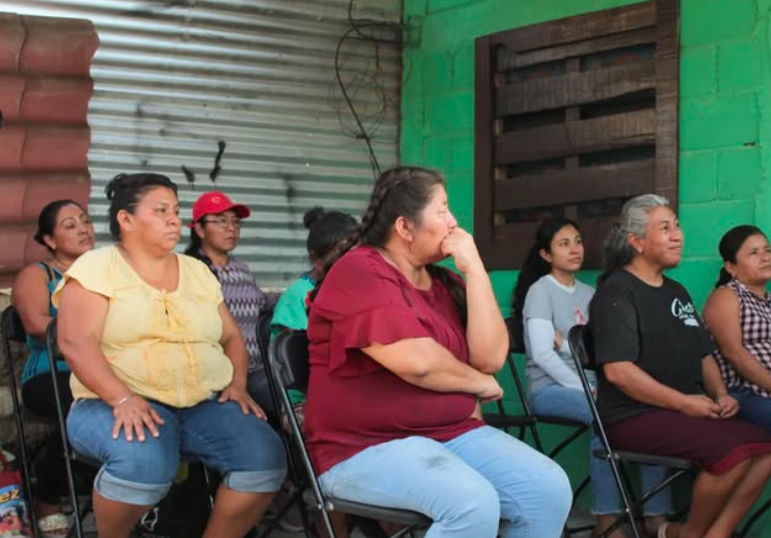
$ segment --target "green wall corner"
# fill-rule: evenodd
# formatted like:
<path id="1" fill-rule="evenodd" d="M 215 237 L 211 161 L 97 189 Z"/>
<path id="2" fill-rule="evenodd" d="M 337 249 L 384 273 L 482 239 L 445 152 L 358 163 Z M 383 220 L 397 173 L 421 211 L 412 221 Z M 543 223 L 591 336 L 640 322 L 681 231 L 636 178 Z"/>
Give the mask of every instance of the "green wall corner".
<path id="1" fill-rule="evenodd" d="M 681 0 L 680 146 L 679 179 L 680 217 L 687 238 L 683 262 L 671 275 L 687 286 L 700 309 L 714 284 L 720 265 L 716 244 L 729 227 L 742 223 L 754 223 L 771 233 L 771 75 L 769 69 L 769 15 L 771 0 Z M 446 175 L 451 206 L 463 228 L 473 229 L 473 197 L 474 39 L 484 35 L 522 26 L 634 3 L 622 0 L 405 0 L 405 21 L 409 27 L 404 52 L 405 74 L 403 82 L 401 150 L 403 162 L 437 168 Z M 506 315 L 516 272 L 494 271 L 491 277 L 499 304 Z M 577 449 L 560 460 L 576 483 L 586 471 L 586 453 Z M 767 517 L 755 526 L 756 530 L 770 527 L 771 517 Z M 587 272 L 580 277 L 591 284 L 597 274 Z"/>

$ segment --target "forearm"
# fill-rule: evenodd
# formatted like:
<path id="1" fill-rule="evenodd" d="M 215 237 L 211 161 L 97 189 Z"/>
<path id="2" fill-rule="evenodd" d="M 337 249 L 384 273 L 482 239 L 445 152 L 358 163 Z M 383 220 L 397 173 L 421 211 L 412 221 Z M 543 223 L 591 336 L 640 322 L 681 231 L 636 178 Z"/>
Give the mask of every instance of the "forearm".
<path id="1" fill-rule="evenodd" d="M 123 381 L 119 379 L 107 361 L 98 345 L 87 342 L 77 344 L 70 344 L 60 343 L 60 350 L 64 356 L 73 374 L 85 387 L 96 394 L 100 399 L 113 406 L 133 393 Z"/>
<path id="2" fill-rule="evenodd" d="M 430 338 L 403 339 L 388 345 L 375 344 L 362 349 L 362 351 L 384 367 L 407 382 L 419 387 L 439 392 L 463 392 L 478 395 L 485 387 L 489 387 L 490 376 L 481 372 L 457 359 L 449 350 Z"/>
<path id="3" fill-rule="evenodd" d="M 640 402 L 667 409 L 677 410 L 681 409 L 686 395 L 659 382 L 633 363 L 609 363 L 604 365 L 605 376 L 609 381 L 630 397 Z"/>
<path id="4" fill-rule="evenodd" d="M 233 379 L 232 383 L 246 388 L 248 369 L 248 354 L 243 341 L 238 334 L 238 337 L 232 336 L 228 339 L 222 342 L 223 349 L 226 355 L 233 365 Z"/>
<path id="5" fill-rule="evenodd" d="M 702 361 L 702 372 L 704 387 L 708 394 L 715 400 L 722 396 L 727 395 L 727 391 L 722 379 L 719 369 L 713 357 L 711 356 L 706 356 Z"/>
<path id="6" fill-rule="evenodd" d="M 582 385 L 578 374 L 568 366 L 556 352 L 552 352 L 549 357 L 541 356 L 537 361 L 534 357 L 534 362 L 557 383 L 563 386 L 582 390 Z"/>
<path id="7" fill-rule="evenodd" d="M 459 361 L 451 356 L 449 360 L 441 361 L 432 360 L 423 373 L 396 374 L 409 383 L 422 388 L 438 392 L 462 392 L 476 395 L 482 390 L 484 379 L 487 375 Z"/>
<path id="8" fill-rule="evenodd" d="M 47 328 L 52 318 L 51 316 L 36 315 L 27 318 L 22 317 L 23 324 L 26 335 L 45 341 Z"/>
<path id="9" fill-rule="evenodd" d="M 732 366 L 740 375 L 754 384 L 768 391 L 771 391 L 771 372 L 765 367 L 745 348 L 742 345 L 739 349 L 728 349 L 722 353 Z"/>
<path id="10" fill-rule="evenodd" d="M 467 339 L 469 347 L 471 365 L 482 372 L 490 374 L 497 372 L 503 366 L 509 345 L 507 330 L 491 286 L 489 278 L 483 266 L 478 270 L 466 273 L 466 288 L 468 320 L 467 325 Z"/>
<path id="11" fill-rule="evenodd" d="M 526 337 L 528 342 L 531 359 L 537 365 L 556 382 L 564 386 L 582 390 L 581 382 L 577 374 L 554 349 L 554 340 L 555 330 L 552 322 L 542 319 L 526 319 Z"/>

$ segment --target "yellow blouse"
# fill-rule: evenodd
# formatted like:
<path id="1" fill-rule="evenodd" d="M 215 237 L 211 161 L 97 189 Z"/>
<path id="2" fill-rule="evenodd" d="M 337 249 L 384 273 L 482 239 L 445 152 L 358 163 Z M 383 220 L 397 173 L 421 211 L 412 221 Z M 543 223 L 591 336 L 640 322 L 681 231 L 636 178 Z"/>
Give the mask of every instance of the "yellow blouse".
<path id="1" fill-rule="evenodd" d="M 68 270 L 53 295 L 53 304 L 58 306 L 59 293 L 69 280 L 75 279 L 85 288 L 108 298 L 109 305 L 99 346 L 116 375 L 135 393 L 174 407 L 191 407 L 225 388 L 232 381 L 233 367 L 219 342 L 222 334 L 222 321 L 217 308 L 224 301 L 219 282 L 204 264 L 191 257 L 177 254 L 179 277 L 177 290 L 170 292 L 157 289 L 144 282 L 123 257 L 115 245 L 84 253 Z M 73 373 L 71 377 L 71 387 L 74 398 L 99 398 L 96 394 L 83 385 Z"/>

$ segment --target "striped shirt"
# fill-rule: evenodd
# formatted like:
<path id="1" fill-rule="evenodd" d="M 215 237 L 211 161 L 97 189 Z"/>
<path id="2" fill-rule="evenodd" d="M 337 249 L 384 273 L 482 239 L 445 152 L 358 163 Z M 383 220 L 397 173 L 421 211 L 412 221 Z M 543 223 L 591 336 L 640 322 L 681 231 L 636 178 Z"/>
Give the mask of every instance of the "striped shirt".
<path id="1" fill-rule="evenodd" d="M 743 345 L 767 370 L 771 371 L 771 298 L 768 293 L 762 298 L 754 294 L 742 283 L 735 278 L 724 286 L 731 289 L 739 299 L 740 305 L 739 311 Z M 745 387 L 750 389 L 756 394 L 767 398 L 771 397 L 770 392 L 756 385 L 741 375 L 718 350 L 714 353 L 727 389 Z"/>

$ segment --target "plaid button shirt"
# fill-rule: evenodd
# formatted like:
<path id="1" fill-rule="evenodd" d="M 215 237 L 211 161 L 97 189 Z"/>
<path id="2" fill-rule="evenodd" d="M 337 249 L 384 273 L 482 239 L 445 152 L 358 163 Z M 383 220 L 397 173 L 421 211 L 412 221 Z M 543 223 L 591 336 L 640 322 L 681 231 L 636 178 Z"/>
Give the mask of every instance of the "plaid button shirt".
<path id="1" fill-rule="evenodd" d="M 743 345 L 766 369 L 771 371 L 771 298 L 767 292 L 763 299 L 754 294 L 743 284 L 733 278 L 726 286 L 736 294 L 740 302 L 740 322 Z M 715 356 L 727 388 L 746 387 L 750 389 L 756 394 L 767 398 L 771 397 L 771 392 L 761 388 L 745 378 L 716 350 Z"/>

